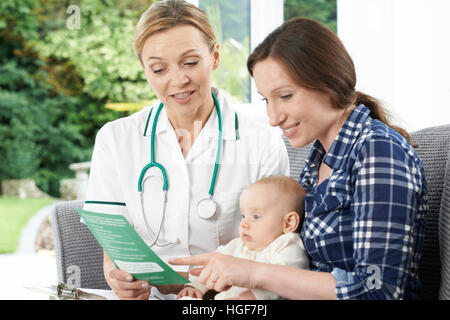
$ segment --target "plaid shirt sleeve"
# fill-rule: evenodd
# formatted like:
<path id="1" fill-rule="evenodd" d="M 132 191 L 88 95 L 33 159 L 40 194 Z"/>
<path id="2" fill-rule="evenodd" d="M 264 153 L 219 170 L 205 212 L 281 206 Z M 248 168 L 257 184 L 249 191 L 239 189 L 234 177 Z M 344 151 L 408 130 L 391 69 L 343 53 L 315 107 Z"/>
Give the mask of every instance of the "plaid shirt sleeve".
<path id="1" fill-rule="evenodd" d="M 398 142 L 386 136 L 373 136 L 362 143 L 356 157 L 351 174 L 354 180 L 353 201 L 351 208 L 353 215 L 353 243 L 355 266 L 351 272 L 336 268 L 331 272 L 337 281 L 336 292 L 338 299 L 402 299 L 404 295 L 405 285 L 412 273 L 418 273 L 418 262 L 419 258 L 415 252 L 421 252 L 417 248 L 422 245 L 423 236 L 424 220 L 418 212 L 418 196 L 427 187 L 422 185 L 423 172 L 417 165 L 411 152 L 405 152 L 405 148 Z"/>

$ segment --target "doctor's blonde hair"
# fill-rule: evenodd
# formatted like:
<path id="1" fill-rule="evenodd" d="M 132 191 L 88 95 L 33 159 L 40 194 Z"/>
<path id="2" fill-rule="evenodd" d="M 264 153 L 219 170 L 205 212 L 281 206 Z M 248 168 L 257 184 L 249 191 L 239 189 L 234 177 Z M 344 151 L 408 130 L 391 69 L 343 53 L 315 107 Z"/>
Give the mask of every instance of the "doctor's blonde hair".
<path id="1" fill-rule="evenodd" d="M 204 34 L 206 42 L 212 53 L 216 40 L 216 38 L 212 28 L 206 15 L 201 9 L 186 1 L 182 0 L 165 0 L 152 4 L 141 16 L 136 27 L 134 39 L 134 50 L 140 61 L 142 64 L 141 54 L 146 40 L 155 33 L 167 30 L 176 26 L 183 25 L 190 25 L 195 27 L 201 31 Z"/>

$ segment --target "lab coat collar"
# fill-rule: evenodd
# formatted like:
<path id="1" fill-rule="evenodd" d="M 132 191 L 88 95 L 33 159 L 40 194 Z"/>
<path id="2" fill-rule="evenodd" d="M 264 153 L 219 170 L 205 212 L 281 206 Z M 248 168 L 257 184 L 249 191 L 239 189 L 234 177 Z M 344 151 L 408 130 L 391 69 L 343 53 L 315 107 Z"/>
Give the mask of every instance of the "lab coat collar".
<path id="1" fill-rule="evenodd" d="M 217 88 L 212 87 L 212 91 L 216 96 L 219 102 L 219 106 L 221 111 L 222 119 L 222 135 L 224 140 L 236 140 L 236 133 L 235 110 L 232 108 L 224 94 L 220 92 Z M 217 119 L 217 113 L 215 108 L 210 116 L 214 115 Z M 216 129 L 218 124 L 216 119 L 215 124 Z"/>
<path id="2" fill-rule="evenodd" d="M 218 101 L 222 116 L 222 135 L 224 140 L 235 140 L 238 135 L 236 131 L 237 123 L 236 125 L 235 110 L 230 105 L 224 95 L 216 88 L 212 87 L 211 89 L 216 96 Z M 161 101 L 158 101 L 150 107 L 148 107 L 146 112 L 144 112 L 145 116 L 145 120 L 141 126 L 141 131 L 145 137 L 151 137 L 152 128 L 155 115 Z M 160 113 L 156 128 L 156 135 L 173 130 L 173 128 L 167 116 L 165 108 L 163 108 Z M 214 118 L 214 125 L 216 129 L 218 125 L 216 109 L 214 108 L 210 116 Z"/>
<path id="3" fill-rule="evenodd" d="M 186 159 L 186 162 L 196 161 L 197 157 L 205 155 L 207 158 L 211 157 L 212 162 L 214 162 L 217 149 L 216 147 L 218 142 L 218 118 L 217 109 L 215 107 L 203 128 L 197 137 L 192 148 L 189 153 Z M 235 120 L 235 111 L 230 106 L 224 97 L 217 89 L 213 88 L 213 93 L 215 94 L 218 101 L 222 117 L 222 137 L 223 141 L 231 140 L 236 140 L 238 135 L 235 129 L 236 125 Z M 212 145 L 214 151 L 210 154 L 204 154 Z"/>

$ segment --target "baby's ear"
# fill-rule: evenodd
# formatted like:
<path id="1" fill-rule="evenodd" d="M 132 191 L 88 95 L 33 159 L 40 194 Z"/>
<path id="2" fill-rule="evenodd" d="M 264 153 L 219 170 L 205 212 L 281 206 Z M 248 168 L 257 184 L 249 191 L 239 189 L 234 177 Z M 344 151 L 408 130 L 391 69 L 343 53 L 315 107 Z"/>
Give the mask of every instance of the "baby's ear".
<path id="1" fill-rule="evenodd" d="M 285 233 L 294 232 L 298 227 L 300 220 L 299 214 L 297 212 L 293 211 L 288 213 L 287 213 L 284 218 L 283 233 Z"/>

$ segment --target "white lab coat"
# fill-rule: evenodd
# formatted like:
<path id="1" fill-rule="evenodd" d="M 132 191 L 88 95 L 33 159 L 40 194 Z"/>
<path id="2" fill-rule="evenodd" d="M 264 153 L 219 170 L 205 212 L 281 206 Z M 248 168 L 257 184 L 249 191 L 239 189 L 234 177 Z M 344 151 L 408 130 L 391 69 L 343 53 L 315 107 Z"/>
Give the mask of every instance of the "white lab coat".
<path id="1" fill-rule="evenodd" d="M 182 154 L 175 132 L 169 121 L 164 108 L 161 110 L 155 132 L 155 161 L 164 166 L 168 179 L 168 188 L 164 221 L 159 238 L 162 243 L 170 241 L 171 245 L 164 247 L 153 246 L 152 248 L 163 260 L 213 251 L 238 236 L 238 227 L 240 220 L 239 197 L 242 190 L 260 178 L 271 175 L 289 175 L 289 162 L 287 152 L 281 137 L 267 127 L 256 123 L 238 112 L 238 134 L 236 130 L 235 112 L 216 88 L 212 88 L 219 102 L 222 114 L 223 132 L 223 149 L 214 192 L 214 199 L 217 203 L 217 212 L 211 219 L 205 220 L 197 216 L 197 201 L 207 196 L 211 182 L 216 155 L 218 138 L 218 119 L 215 107 L 207 122 L 196 138 L 186 158 Z M 152 242 L 145 226 L 140 197 L 138 191 L 138 179 L 142 170 L 150 161 L 150 145 L 153 120 L 160 101 L 130 116 L 107 123 L 98 132 L 92 157 L 90 174 L 84 210 L 124 215 L 147 244 Z M 157 178 L 151 178 L 144 186 L 144 209 L 152 232 L 156 235 L 162 216 L 162 182 Z M 157 168 L 150 168 L 145 175 L 161 175 Z M 186 266 L 173 267 L 178 271 L 188 271 Z M 149 120 L 148 118 L 151 107 L 155 107 Z"/>

